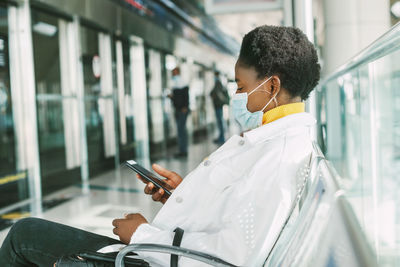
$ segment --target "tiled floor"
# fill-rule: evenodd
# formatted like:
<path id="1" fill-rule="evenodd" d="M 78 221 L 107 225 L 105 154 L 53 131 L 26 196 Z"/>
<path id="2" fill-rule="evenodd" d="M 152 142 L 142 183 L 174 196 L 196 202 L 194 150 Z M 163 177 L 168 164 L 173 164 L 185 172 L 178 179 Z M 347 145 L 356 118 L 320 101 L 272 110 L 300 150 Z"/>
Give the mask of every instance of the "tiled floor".
<path id="1" fill-rule="evenodd" d="M 125 166 L 121 165 L 121 169 L 108 172 L 90 180 L 90 189 L 89 193 L 84 194 L 81 187 L 77 186 L 73 186 L 60 191 L 47 197 L 52 198 L 68 197 L 72 199 L 66 202 L 35 216 L 69 225 L 111 237 L 115 237 L 112 232 L 112 227 L 111 223 L 114 218 L 123 217 L 123 213 L 141 212 L 150 222 L 162 205 L 154 202 L 151 198 L 143 193 L 144 184 L 135 178 L 135 174 Z M 157 163 L 184 176 L 197 166 L 201 161 L 218 147 L 209 140 L 205 139 L 204 141 L 190 146 L 188 159 L 177 159 L 170 157 L 158 160 Z M 0 232 L 0 244 L 2 243 L 9 229 Z"/>

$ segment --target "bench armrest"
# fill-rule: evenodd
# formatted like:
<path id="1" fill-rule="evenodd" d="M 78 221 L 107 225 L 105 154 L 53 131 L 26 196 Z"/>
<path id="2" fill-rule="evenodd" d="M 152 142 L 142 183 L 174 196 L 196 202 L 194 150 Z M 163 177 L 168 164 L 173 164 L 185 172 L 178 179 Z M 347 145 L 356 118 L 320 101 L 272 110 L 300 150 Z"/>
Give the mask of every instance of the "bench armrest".
<path id="1" fill-rule="evenodd" d="M 185 248 L 168 245 L 155 244 L 143 243 L 139 243 L 137 244 L 131 244 L 124 248 L 118 253 L 115 264 L 116 267 L 124 267 L 123 259 L 127 253 L 132 252 L 146 251 L 149 252 L 156 252 L 168 254 L 173 254 L 186 257 L 203 262 L 212 266 L 225 267 L 239 267 L 229 263 L 221 259 L 211 255 L 201 252 Z"/>

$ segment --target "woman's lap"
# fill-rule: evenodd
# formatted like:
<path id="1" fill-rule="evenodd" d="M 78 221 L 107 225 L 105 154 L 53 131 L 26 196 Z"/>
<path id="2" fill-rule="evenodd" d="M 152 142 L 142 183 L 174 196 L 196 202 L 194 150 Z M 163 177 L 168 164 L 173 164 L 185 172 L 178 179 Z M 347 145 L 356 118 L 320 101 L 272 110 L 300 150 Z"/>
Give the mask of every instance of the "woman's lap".
<path id="1" fill-rule="evenodd" d="M 34 264 L 41 266 L 51 266 L 59 258 L 64 255 L 68 255 L 86 251 L 96 251 L 105 246 L 113 244 L 120 244 L 120 241 L 104 236 L 99 235 L 65 225 L 36 218 L 27 218 L 21 220 L 14 224 L 6 238 L 0 250 L 0 266 L 30 266 Z"/>

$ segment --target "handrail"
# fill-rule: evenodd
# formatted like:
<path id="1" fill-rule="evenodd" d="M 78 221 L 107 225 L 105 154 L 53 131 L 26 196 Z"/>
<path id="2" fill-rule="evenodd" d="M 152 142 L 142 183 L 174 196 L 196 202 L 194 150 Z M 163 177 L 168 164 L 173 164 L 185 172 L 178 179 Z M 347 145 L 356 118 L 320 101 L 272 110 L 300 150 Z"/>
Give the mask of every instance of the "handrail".
<path id="1" fill-rule="evenodd" d="M 324 163 L 329 173 L 327 178 L 331 179 L 332 185 L 336 187 L 335 192 L 335 196 L 339 214 L 344 224 L 345 229 L 349 237 L 352 246 L 357 254 L 357 258 L 361 266 L 366 267 L 374 267 L 378 266 L 374 253 L 369 245 L 366 237 L 359 224 L 355 214 L 350 204 L 347 200 L 345 196 L 345 191 L 341 189 L 340 182 L 340 177 L 332 165 L 328 160 L 324 160 Z"/>
<path id="2" fill-rule="evenodd" d="M 361 229 L 360 225 L 357 223 L 357 219 L 348 201 L 342 195 L 337 198 L 339 211 L 343 219 L 344 224 L 347 232 L 350 238 L 351 243 L 354 248 L 360 262 L 360 266 L 367 267 L 374 267 L 379 266 L 374 256 L 375 255 L 371 248 L 368 244 L 368 242 L 364 234 Z"/>
<path id="3" fill-rule="evenodd" d="M 320 82 L 317 88 L 320 89 L 327 83 L 333 79 L 337 78 L 364 64 L 380 58 L 393 52 L 400 49 L 400 22 L 395 25 L 387 32 L 380 37 L 367 47 L 340 67 L 333 73 L 328 76 Z"/>
<path id="4" fill-rule="evenodd" d="M 279 246 L 275 248 L 274 256 L 267 259 L 266 266 L 308 266 L 317 265 L 326 260 L 327 255 L 319 255 L 320 251 L 322 245 L 339 252 L 343 250 L 343 244 L 336 241 L 342 239 L 346 240 L 346 249 L 349 248 L 349 258 L 338 258 L 342 265 L 346 263 L 356 267 L 377 267 L 378 265 L 375 255 L 368 243 L 365 235 L 361 228 L 354 212 L 345 196 L 344 191 L 340 185 L 340 177 L 328 160 L 323 158 L 320 161 L 314 182 L 313 187 L 310 192 L 314 192 L 309 195 L 298 217 L 287 231 L 282 235 Z M 340 231 L 333 234 L 331 227 L 335 227 L 335 222 L 341 225 Z M 318 146 L 314 144 L 314 150 L 317 156 L 320 152 Z M 321 220 L 321 213 L 326 220 Z M 324 232 L 329 232 L 326 236 Z"/>

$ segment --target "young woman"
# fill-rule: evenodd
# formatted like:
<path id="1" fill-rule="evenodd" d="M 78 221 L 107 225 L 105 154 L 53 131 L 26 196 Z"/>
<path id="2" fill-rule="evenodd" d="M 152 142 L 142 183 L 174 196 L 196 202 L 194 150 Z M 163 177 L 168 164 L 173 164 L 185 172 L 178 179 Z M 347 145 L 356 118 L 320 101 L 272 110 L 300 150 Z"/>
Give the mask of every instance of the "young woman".
<path id="1" fill-rule="evenodd" d="M 312 149 L 310 129 L 315 123 L 315 119 L 304 111 L 304 101 L 317 84 L 320 76 L 320 69 L 316 52 L 312 44 L 300 30 L 290 27 L 261 26 L 251 31 L 243 39 L 239 57 L 235 66 L 235 76 L 238 89 L 232 99 L 232 111 L 244 131 L 243 135 L 234 135 L 222 146 L 205 160 L 183 180 L 178 174 L 153 164 L 154 171 L 167 178 L 169 184 L 176 189 L 168 199 L 162 189 L 154 192 L 154 184 L 147 184 L 144 191 L 156 201 L 160 201 L 165 204 L 150 224 L 141 214 L 129 214 L 125 218 L 113 220 L 114 231 L 122 243 L 149 243 L 172 244 L 174 229 L 178 227 L 184 230 L 181 246 L 212 254 L 234 264 L 247 266 L 261 249 L 267 254 L 278 234 L 287 216 L 296 192 L 296 173 L 309 159 Z M 17 222 L 10 231 L 0 251 L 0 266 L 51 265 L 62 256 L 88 250 L 96 251 L 107 245 L 120 243 L 119 241 L 43 220 L 30 218 Z M 148 260 L 165 266 L 169 266 L 169 256 L 153 253 L 138 253 Z M 181 257 L 178 266 L 200 266 L 200 263 Z M 266 239 L 272 241 L 264 245 Z"/>

